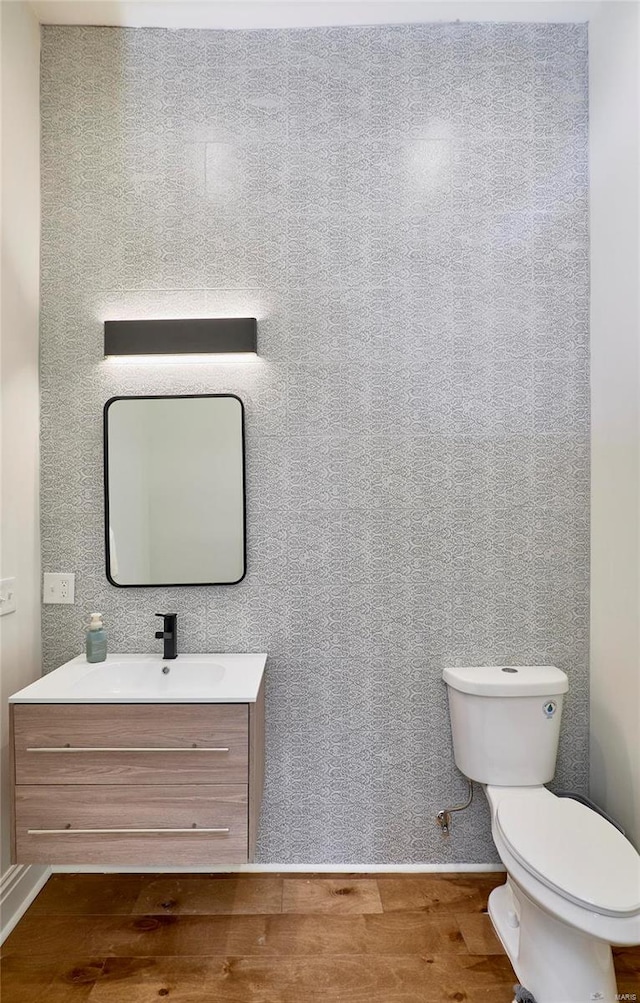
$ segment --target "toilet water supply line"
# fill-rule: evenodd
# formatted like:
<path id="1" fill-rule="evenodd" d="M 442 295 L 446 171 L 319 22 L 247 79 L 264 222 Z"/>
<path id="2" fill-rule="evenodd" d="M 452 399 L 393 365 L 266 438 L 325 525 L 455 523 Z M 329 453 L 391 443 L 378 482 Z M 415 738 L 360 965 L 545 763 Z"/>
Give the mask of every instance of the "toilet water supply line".
<path id="1" fill-rule="evenodd" d="M 464 810 L 471 805 L 473 798 L 473 781 L 466 778 L 468 786 L 468 798 L 466 802 L 462 804 L 444 809 L 438 812 L 436 818 L 444 836 L 448 837 L 450 833 L 451 817 L 451 813 Z"/>

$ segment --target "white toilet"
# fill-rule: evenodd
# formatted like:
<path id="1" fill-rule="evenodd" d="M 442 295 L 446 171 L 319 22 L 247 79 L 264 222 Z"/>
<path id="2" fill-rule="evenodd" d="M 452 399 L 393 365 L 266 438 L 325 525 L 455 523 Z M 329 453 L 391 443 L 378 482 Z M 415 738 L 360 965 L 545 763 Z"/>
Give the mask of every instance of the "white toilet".
<path id="1" fill-rule="evenodd" d="M 610 945 L 635 945 L 640 943 L 640 856 L 621 832 L 599 814 L 573 799 L 558 797 L 542 786 L 554 776 L 564 692 L 569 688 L 566 674 L 554 666 L 482 667 L 444 668 L 443 677 L 447 685 L 456 765 L 468 778 L 482 783 L 491 808 L 493 840 L 507 871 L 507 882 L 491 893 L 487 910 L 522 986 L 540 1003 L 590 1003 L 594 1000 L 615 1003 L 617 991 Z"/>

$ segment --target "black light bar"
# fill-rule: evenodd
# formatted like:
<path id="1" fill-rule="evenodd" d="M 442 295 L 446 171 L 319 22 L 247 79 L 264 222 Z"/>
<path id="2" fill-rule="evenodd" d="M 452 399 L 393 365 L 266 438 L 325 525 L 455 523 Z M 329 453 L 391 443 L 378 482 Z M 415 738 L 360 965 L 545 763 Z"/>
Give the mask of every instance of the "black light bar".
<path id="1" fill-rule="evenodd" d="M 210 361 L 216 361 L 215 356 L 257 356 L 257 322 L 255 318 L 230 318 L 139 320 L 104 321 L 104 356 L 109 358 L 126 360 L 135 357 L 148 357 L 151 362 L 155 356 L 185 357 L 184 361 L 189 361 L 189 356 L 213 356 Z"/>

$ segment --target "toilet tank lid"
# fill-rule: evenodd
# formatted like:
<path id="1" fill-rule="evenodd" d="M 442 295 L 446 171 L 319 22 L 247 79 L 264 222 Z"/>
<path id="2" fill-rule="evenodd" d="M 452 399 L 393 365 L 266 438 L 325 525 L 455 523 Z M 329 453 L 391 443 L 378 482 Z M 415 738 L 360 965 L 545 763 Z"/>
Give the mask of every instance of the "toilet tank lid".
<path id="1" fill-rule="evenodd" d="M 565 673 L 557 667 L 549 665 L 509 666 L 491 666 L 446 667 L 443 671 L 443 678 L 447 685 L 461 692 L 488 697 L 515 697 L 560 694 L 568 691 L 568 679 Z"/>

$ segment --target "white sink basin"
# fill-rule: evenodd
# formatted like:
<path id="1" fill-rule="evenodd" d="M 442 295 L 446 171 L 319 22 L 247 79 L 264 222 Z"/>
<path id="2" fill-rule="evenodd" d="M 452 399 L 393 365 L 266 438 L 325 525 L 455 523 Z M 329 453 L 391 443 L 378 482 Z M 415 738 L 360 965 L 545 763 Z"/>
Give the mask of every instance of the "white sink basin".
<path id="1" fill-rule="evenodd" d="M 110 654 L 103 663 L 89 664 L 84 655 L 78 656 L 10 697 L 11 703 L 72 703 L 229 702 L 248 703 L 256 701 L 266 662 L 266 654 L 217 654 L 179 655 L 177 659 L 167 661 L 158 655 Z"/>
<path id="2" fill-rule="evenodd" d="M 73 688 L 78 697 L 102 697 L 106 694 L 128 697 L 146 697 L 151 693 L 155 696 L 162 695 L 191 696 L 196 698 L 213 689 L 217 691 L 223 681 L 226 669 L 216 662 L 204 663 L 185 662 L 173 667 L 171 662 L 163 663 L 143 664 L 124 659 L 106 666 L 96 666 L 76 681 Z"/>

